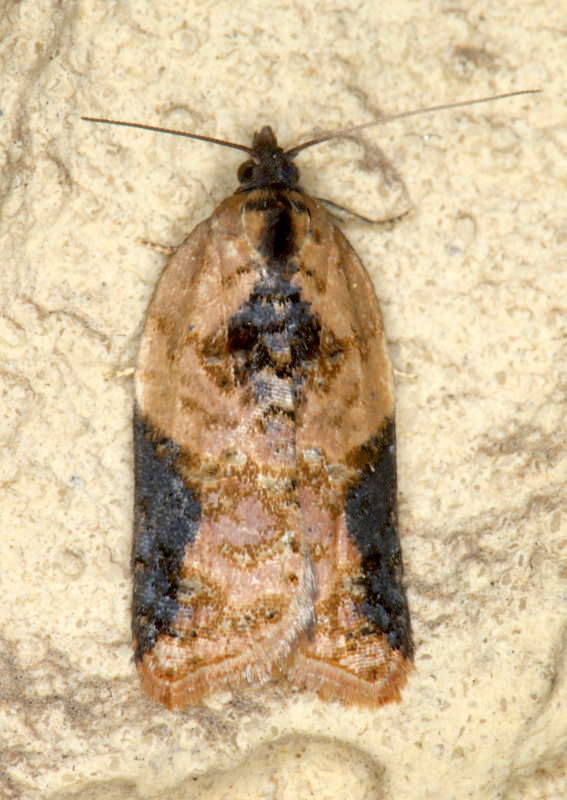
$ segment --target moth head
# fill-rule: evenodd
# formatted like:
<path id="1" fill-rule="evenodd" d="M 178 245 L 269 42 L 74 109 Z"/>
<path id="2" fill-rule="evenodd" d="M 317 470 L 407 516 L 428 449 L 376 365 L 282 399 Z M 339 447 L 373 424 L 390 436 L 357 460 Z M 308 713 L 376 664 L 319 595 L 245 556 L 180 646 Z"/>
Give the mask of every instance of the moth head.
<path id="1" fill-rule="evenodd" d="M 237 175 L 240 186 L 238 191 L 247 191 L 253 189 L 271 186 L 281 186 L 289 189 L 297 186 L 299 178 L 299 171 L 293 161 L 293 157 L 278 146 L 276 136 L 270 126 L 264 126 L 260 131 L 255 133 L 250 153 L 251 158 L 240 165 Z"/>

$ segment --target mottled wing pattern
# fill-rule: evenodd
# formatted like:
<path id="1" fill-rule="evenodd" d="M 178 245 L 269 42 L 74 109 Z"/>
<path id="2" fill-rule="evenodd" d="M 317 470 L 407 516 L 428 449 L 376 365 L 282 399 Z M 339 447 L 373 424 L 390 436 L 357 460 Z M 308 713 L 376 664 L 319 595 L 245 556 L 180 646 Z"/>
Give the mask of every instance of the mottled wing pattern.
<path id="1" fill-rule="evenodd" d="M 301 505 L 316 575 L 316 628 L 312 637 L 302 645 L 290 671 L 293 681 L 317 689 L 323 697 L 374 705 L 397 699 L 410 671 L 413 652 L 407 603 L 402 582 L 402 564 L 397 525 L 396 468 L 393 382 L 379 306 L 370 279 L 352 247 L 321 207 L 310 205 L 312 236 L 307 240 L 302 255 L 302 296 L 309 302 L 313 313 L 322 321 L 319 358 L 307 381 L 302 395 L 296 444 Z M 312 277 L 307 265 L 318 265 Z"/>
<path id="2" fill-rule="evenodd" d="M 359 259 L 321 207 L 299 190 L 268 188 L 238 193 L 222 203 L 209 219 L 196 228 L 167 265 L 150 307 L 137 371 L 135 580 L 133 626 L 138 667 L 148 694 L 172 708 L 198 701 L 206 693 L 281 676 L 342 701 L 378 704 L 396 698 L 410 668 L 412 649 L 397 533 L 392 382 L 379 309 L 372 287 Z"/>
<path id="3" fill-rule="evenodd" d="M 228 198 L 181 246 L 165 270 L 149 310 L 137 371 L 135 584 L 133 618 L 136 658 L 147 693 L 172 708 L 196 701 L 213 687 L 265 681 L 281 671 L 299 642 L 314 627 L 314 575 L 293 474 L 295 464 L 292 384 L 281 318 L 286 309 L 289 280 L 272 274 L 261 252 L 250 245 L 263 214 L 252 210 L 243 218 L 244 196 Z"/>

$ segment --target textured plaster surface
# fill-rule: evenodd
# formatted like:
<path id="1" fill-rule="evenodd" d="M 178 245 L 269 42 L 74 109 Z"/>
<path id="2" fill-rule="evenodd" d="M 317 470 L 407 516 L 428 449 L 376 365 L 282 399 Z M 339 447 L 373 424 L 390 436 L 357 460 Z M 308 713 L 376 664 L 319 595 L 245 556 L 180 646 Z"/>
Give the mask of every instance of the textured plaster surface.
<path id="1" fill-rule="evenodd" d="M 565 147 L 561 3 L 545 2 L 344 2 L 108 1 L 5 0 L 1 4 L 0 178 L 2 291 L 0 298 L 1 463 L 0 614 L 0 798 L 34 800 L 153 798 L 275 798 L 562 800 L 567 783 L 565 433 Z M 169 714 L 140 695 L 129 643 L 132 374 L 144 312 L 164 259 L 138 243 L 140 239 L 174 245 L 233 188 L 240 154 L 194 142 L 81 122 L 81 113 L 139 120 L 247 142 L 256 128 L 270 122 L 287 145 L 311 133 L 425 105 L 535 86 L 545 94 L 395 123 L 366 133 L 363 144 L 332 143 L 302 155 L 303 184 L 312 191 L 367 214 L 392 214 L 403 179 L 414 211 L 389 230 L 351 222 L 344 229 L 366 263 L 381 297 L 397 380 L 401 527 L 417 650 L 416 667 L 401 704 L 374 711 L 345 708 L 282 688 L 218 697 L 203 707 Z"/>

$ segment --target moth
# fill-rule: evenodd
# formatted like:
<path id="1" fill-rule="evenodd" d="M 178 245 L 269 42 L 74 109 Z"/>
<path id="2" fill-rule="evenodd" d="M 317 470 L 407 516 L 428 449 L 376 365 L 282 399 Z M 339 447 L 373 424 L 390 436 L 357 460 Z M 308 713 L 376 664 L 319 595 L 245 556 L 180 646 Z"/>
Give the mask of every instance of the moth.
<path id="1" fill-rule="evenodd" d="M 397 525 L 394 390 L 381 313 L 372 284 L 358 256 L 322 204 L 301 188 L 295 157 L 305 148 L 377 123 L 373 121 L 283 150 L 269 125 L 257 132 L 250 147 L 192 134 L 182 134 L 246 151 L 247 159 L 238 170 L 239 187 L 180 244 L 162 273 L 149 308 L 137 364 L 134 420 L 135 470 L 134 585 L 132 627 L 137 668 L 148 696 L 172 709 L 200 703 L 210 693 L 280 680 L 315 691 L 324 699 L 374 706 L 397 700 L 412 668 L 414 652 Z M 163 129 L 96 118 L 85 119 L 157 130 Z"/>

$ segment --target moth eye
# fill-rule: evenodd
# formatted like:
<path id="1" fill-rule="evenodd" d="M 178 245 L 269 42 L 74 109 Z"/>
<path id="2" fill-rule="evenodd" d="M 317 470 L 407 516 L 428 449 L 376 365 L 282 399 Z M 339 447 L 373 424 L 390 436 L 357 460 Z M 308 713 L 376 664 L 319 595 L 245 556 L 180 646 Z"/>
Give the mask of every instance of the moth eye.
<path id="1" fill-rule="evenodd" d="M 239 183 L 247 183 L 253 179 L 254 173 L 255 165 L 253 161 L 248 161 L 239 166 L 237 176 Z"/>

